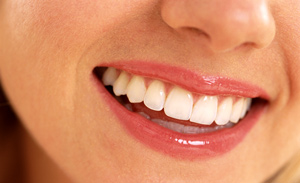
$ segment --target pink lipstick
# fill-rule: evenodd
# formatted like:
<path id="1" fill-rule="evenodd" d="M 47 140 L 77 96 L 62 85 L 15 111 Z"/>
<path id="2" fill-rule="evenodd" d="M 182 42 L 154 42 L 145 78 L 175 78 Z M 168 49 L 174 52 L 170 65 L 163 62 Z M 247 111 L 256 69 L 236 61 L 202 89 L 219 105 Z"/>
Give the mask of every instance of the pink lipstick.
<path id="1" fill-rule="evenodd" d="M 102 64 L 101 67 L 113 67 L 133 74 L 165 81 L 179 86 L 192 92 L 210 95 L 230 95 L 253 98 L 257 98 L 253 104 L 248 114 L 237 124 L 229 128 L 224 128 L 216 131 L 198 134 L 185 134 L 174 131 L 159 125 L 133 111 L 128 110 L 111 95 L 95 75 L 93 75 L 92 79 L 98 88 L 101 97 L 105 99 L 106 103 L 119 120 L 129 134 L 134 138 L 148 147 L 154 150 L 175 158 L 186 159 L 190 160 L 208 158 L 223 154 L 233 149 L 238 144 L 242 142 L 244 138 L 260 118 L 266 107 L 268 96 L 266 92 L 257 86 L 220 76 L 209 76 L 201 74 L 199 72 L 183 68 L 150 62 L 131 61 L 119 62 L 107 64 Z"/>

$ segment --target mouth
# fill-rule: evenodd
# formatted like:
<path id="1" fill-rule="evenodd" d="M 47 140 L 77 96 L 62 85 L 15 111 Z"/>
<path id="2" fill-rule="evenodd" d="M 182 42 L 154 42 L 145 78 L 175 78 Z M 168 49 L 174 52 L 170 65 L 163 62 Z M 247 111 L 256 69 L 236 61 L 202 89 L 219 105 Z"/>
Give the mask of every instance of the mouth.
<path id="1" fill-rule="evenodd" d="M 187 159 L 201 159 L 216 156 L 228 152 L 241 142 L 260 117 L 267 105 L 267 97 L 266 93 L 257 87 L 242 83 L 242 84 L 226 78 L 209 76 L 195 77 L 194 73 L 190 74 L 192 72 L 166 66 L 156 66 L 150 63 L 146 63 L 132 67 L 128 67 L 124 64 L 105 66 L 99 66 L 94 68 L 93 73 L 98 84 L 101 93 L 104 94 L 108 105 L 118 118 L 120 122 L 131 135 L 147 146 L 155 150 L 176 158 Z M 174 77 L 170 77 L 159 70 L 169 70 Z"/>

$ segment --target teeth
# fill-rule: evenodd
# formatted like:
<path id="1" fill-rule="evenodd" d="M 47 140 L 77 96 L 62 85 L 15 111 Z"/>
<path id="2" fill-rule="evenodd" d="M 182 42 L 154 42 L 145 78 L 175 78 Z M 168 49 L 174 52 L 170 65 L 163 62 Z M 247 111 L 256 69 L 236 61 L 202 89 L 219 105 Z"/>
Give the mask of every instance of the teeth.
<path id="1" fill-rule="evenodd" d="M 150 116 L 147 114 L 143 112 L 138 112 L 139 114 L 147 119 L 150 119 Z"/>
<path id="2" fill-rule="evenodd" d="M 132 104 L 128 103 L 123 105 L 125 106 L 125 109 L 126 107 L 129 111 L 133 111 Z"/>
<path id="3" fill-rule="evenodd" d="M 119 71 L 114 68 L 108 68 L 104 73 L 102 79 L 104 85 L 113 85 L 113 91 L 116 96 L 125 95 L 127 94 L 128 99 L 130 103 L 124 105 L 128 110 L 132 111 L 132 103 L 137 103 L 144 102 L 145 106 L 154 111 L 160 111 L 164 108 L 164 113 L 169 117 L 181 120 L 189 120 L 192 122 L 204 125 L 211 125 L 214 121 L 218 125 L 213 128 L 214 130 L 221 129 L 225 126 L 227 127 L 236 123 L 245 116 L 251 105 L 252 98 L 239 98 L 234 104 L 233 101 L 234 97 L 202 96 L 196 101 L 193 100 L 193 94 L 181 88 L 175 86 L 174 88 L 168 90 L 163 82 L 156 80 L 154 80 L 147 86 L 143 77 L 133 75 L 132 78 L 130 74 L 124 71 Z M 198 133 L 209 132 L 211 130 L 209 126 L 207 129 L 195 127 L 191 128 L 189 126 L 179 125 L 178 123 L 166 121 L 163 122 L 158 119 L 152 120 L 150 116 L 144 112 L 140 112 L 139 114 L 167 128 L 169 128 L 182 133 Z"/>
<path id="4" fill-rule="evenodd" d="M 178 87 L 176 87 L 172 89 L 167 98 L 166 101 L 164 108 L 164 111 L 167 116 L 177 119 L 184 120 L 188 120 L 190 117 L 192 111 L 193 101 L 192 94 L 189 92 Z"/>
<path id="5" fill-rule="evenodd" d="M 229 128 L 233 126 L 233 123 L 229 123 L 225 125 L 221 126 L 207 127 L 201 127 L 187 126 L 173 122 L 169 121 L 165 121 L 161 119 L 151 119 L 150 117 L 150 120 L 164 127 L 180 133 L 193 134 L 203 133 L 207 133 L 211 132 L 225 128 Z"/>
<path id="6" fill-rule="evenodd" d="M 251 101 L 253 101 L 249 98 L 248 98 L 244 100 L 242 111 L 240 118 L 243 118 L 245 115 L 251 104 Z"/>
<path id="7" fill-rule="evenodd" d="M 110 68 L 107 69 L 104 73 L 102 79 L 104 85 L 113 85 L 115 81 L 116 81 L 118 77 L 117 72 L 115 68 L 110 67 Z"/>
<path id="8" fill-rule="evenodd" d="M 190 120 L 192 122 L 208 125 L 212 124 L 216 117 L 218 104 L 218 100 L 217 97 L 213 96 L 202 96 L 193 107 L 193 111 Z"/>
<path id="9" fill-rule="evenodd" d="M 231 122 L 236 123 L 237 123 L 241 115 L 243 107 L 244 102 L 244 98 L 240 98 L 233 106 L 231 115 L 230 120 Z"/>
<path id="10" fill-rule="evenodd" d="M 124 95 L 126 94 L 126 90 L 129 80 L 129 74 L 123 71 L 121 73 L 115 82 L 114 81 L 113 88 L 114 94 L 117 96 Z"/>
<path id="11" fill-rule="evenodd" d="M 165 92 L 164 84 L 162 82 L 155 80 L 149 86 L 145 95 L 144 100 L 144 104 L 149 108 L 156 111 L 159 111 L 163 109 L 166 95 Z"/>
<path id="12" fill-rule="evenodd" d="M 197 134 L 198 132 L 198 128 L 191 126 L 185 126 L 182 131 L 184 132 L 182 133 L 193 134 Z"/>
<path id="13" fill-rule="evenodd" d="M 215 120 L 216 124 L 221 125 L 223 125 L 229 122 L 230 117 L 232 109 L 232 105 L 233 101 L 231 97 L 228 97 L 224 99 L 224 100 L 218 107 L 217 115 Z"/>
<path id="14" fill-rule="evenodd" d="M 143 78 L 139 76 L 133 76 L 129 83 L 127 87 L 127 96 L 130 102 L 133 103 L 138 103 L 143 102 L 146 91 L 145 83 Z"/>

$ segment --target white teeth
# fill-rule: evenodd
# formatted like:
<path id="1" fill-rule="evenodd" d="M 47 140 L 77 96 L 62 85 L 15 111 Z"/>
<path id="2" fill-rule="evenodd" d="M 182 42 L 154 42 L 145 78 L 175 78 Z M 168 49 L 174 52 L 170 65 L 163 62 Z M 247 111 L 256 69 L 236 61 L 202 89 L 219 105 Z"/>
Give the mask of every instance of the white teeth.
<path id="1" fill-rule="evenodd" d="M 129 77 L 128 73 L 127 73 L 123 71 L 122 71 L 117 80 L 114 82 L 113 86 L 113 90 L 116 96 L 125 95 L 126 93 L 126 89 L 129 81 Z"/>
<path id="2" fill-rule="evenodd" d="M 166 95 L 165 92 L 164 84 L 162 82 L 155 80 L 149 86 L 146 92 L 144 99 L 144 104 L 149 108 L 156 111 L 159 111 L 163 109 Z"/>
<path id="3" fill-rule="evenodd" d="M 188 120 L 190 117 L 192 111 L 193 101 L 192 94 L 189 92 L 178 87 L 176 87 L 172 89 L 167 98 L 165 103 L 164 110 L 165 114 L 170 117 L 177 119 L 184 120 Z"/>
<path id="4" fill-rule="evenodd" d="M 208 125 L 212 124 L 216 117 L 218 104 L 218 100 L 217 97 L 213 96 L 202 96 L 193 107 L 193 111 L 190 120 L 192 122 Z"/>
<path id="5" fill-rule="evenodd" d="M 131 103 L 124 104 L 127 109 L 131 111 L 133 107 L 132 103 L 137 103 L 144 102 L 145 106 L 154 111 L 160 111 L 164 108 L 164 113 L 169 117 L 181 120 L 189 120 L 192 122 L 205 125 L 210 125 L 215 121 L 216 124 L 221 126 L 215 126 L 222 128 L 226 125 L 232 125 L 245 116 L 251 105 L 252 98 L 239 98 L 234 104 L 233 101 L 234 97 L 202 96 L 194 103 L 193 98 L 193 94 L 179 87 L 175 87 L 171 89 L 166 88 L 164 83 L 155 79 L 146 87 L 145 79 L 143 77 L 132 75 L 124 71 L 120 71 L 113 68 L 108 68 L 103 74 L 102 80 L 104 85 L 113 85 L 113 91 L 116 96 L 125 95 L 127 94 L 128 99 Z M 202 132 L 203 127 L 197 129 L 186 126 L 172 122 L 164 122 L 164 126 L 171 129 L 185 133 L 195 133 Z M 142 116 L 153 121 L 149 115 L 143 112 L 139 112 Z M 167 96 L 167 90 L 169 94 Z"/>
<path id="6" fill-rule="evenodd" d="M 217 115 L 215 120 L 216 124 L 220 125 L 224 125 L 225 124 L 229 122 L 227 121 L 229 121 L 232 109 L 232 105 L 233 101 L 231 97 L 228 97 L 224 99 L 224 100 L 218 107 Z"/>
<path id="7" fill-rule="evenodd" d="M 107 69 L 104 73 L 102 79 L 104 85 L 113 85 L 114 83 L 117 79 L 118 77 L 117 72 L 118 71 L 114 68 L 111 67 Z"/>
<path id="8" fill-rule="evenodd" d="M 251 104 L 252 99 L 250 98 L 246 98 L 244 101 L 242 110 L 240 118 L 243 118 L 245 115 L 247 111 Z"/>
<path id="9" fill-rule="evenodd" d="M 233 106 L 231 115 L 230 120 L 231 122 L 236 123 L 237 123 L 241 115 L 241 114 L 243 107 L 244 102 L 244 98 L 240 98 Z"/>
<path id="10" fill-rule="evenodd" d="M 130 102 L 133 103 L 138 103 L 143 102 L 146 91 L 145 83 L 143 78 L 139 76 L 133 76 L 129 83 L 127 87 L 127 96 Z"/>

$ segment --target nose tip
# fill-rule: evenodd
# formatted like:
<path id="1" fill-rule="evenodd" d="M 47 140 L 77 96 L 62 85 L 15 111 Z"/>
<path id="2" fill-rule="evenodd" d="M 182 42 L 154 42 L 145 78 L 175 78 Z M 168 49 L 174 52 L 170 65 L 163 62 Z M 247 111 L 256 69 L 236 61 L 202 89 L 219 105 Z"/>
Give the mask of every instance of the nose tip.
<path id="1" fill-rule="evenodd" d="M 266 1 L 262 0 L 209 0 L 191 0 L 179 1 L 165 0 L 162 5 L 161 14 L 164 21 L 171 27 L 181 33 L 183 32 L 186 34 L 191 33 L 191 30 L 195 31 L 196 30 L 205 37 L 208 41 L 209 46 L 213 51 L 220 52 L 228 51 L 244 45 L 251 46 L 259 49 L 268 46 L 274 38 L 275 34 L 275 23 L 271 13 L 270 12 Z"/>

